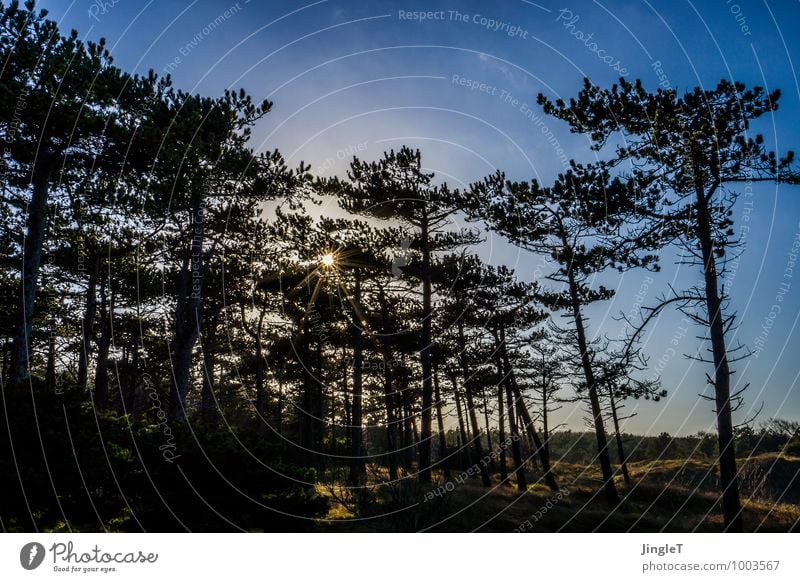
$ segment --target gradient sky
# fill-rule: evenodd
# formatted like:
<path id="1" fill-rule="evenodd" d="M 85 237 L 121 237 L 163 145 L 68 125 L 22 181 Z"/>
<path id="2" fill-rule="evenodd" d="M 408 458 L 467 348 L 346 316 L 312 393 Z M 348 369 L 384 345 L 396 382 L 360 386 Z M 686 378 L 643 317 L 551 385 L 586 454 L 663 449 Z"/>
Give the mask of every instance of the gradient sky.
<path id="1" fill-rule="evenodd" d="M 598 84 L 612 84 L 623 73 L 653 89 L 661 82 L 677 88 L 711 87 L 724 78 L 783 90 L 780 110 L 754 127 L 778 153 L 800 148 L 800 85 L 795 69 L 800 66 L 800 2 L 668 1 L 563 2 L 512 0 L 492 2 L 353 2 L 330 0 L 311 2 L 212 1 L 52 0 L 40 2 L 65 29 L 75 28 L 88 39 L 106 38 L 117 63 L 129 71 L 171 71 L 175 85 L 189 91 L 217 96 L 225 89 L 244 87 L 255 99 L 270 98 L 275 107 L 254 132 L 254 148 L 280 149 L 293 166 L 303 159 L 321 174 L 343 174 L 352 155 L 374 160 L 385 150 L 405 143 L 422 149 L 424 164 L 452 185 L 462 186 L 500 168 L 514 179 L 538 178 L 547 184 L 561 169 L 558 152 L 544 134 L 550 129 L 568 157 L 592 160 L 586 137 L 570 134 L 562 122 L 541 117 L 534 96 L 569 97 L 576 94 L 585 75 Z M 754 347 L 764 325 L 768 328 L 760 355 L 735 365 L 737 387 L 749 382 L 744 408 L 736 416 L 741 421 L 764 403 L 759 422 L 774 416 L 800 419 L 800 333 L 800 265 L 787 273 L 792 247 L 800 248 L 800 194 L 799 187 L 763 185 L 754 188 L 745 251 L 725 282 L 741 324 L 732 340 Z M 626 411 L 639 413 L 624 425 L 629 432 L 685 434 L 715 429 L 711 403 L 697 396 L 710 393 L 703 380 L 710 367 L 682 357 L 699 349 L 697 326 L 684 333 L 680 314 L 667 313 L 652 326 L 645 345 L 653 370 L 661 359 L 662 381 L 670 396 L 660 403 L 631 403 Z M 603 279 L 618 291 L 616 298 L 591 309 L 590 331 L 615 336 L 619 327 L 612 317 L 655 301 L 670 283 L 681 289 L 700 278 L 697 269 L 676 266 L 674 252 L 665 252 L 660 275 L 635 272 Z M 522 278 L 531 279 L 540 260 L 492 237 L 478 252 L 486 260 L 515 266 Z M 568 406 L 559 420 L 580 429 L 582 413 Z M 405 16 L 413 11 L 436 11 L 438 19 L 419 21 Z M 592 34 L 600 56 L 570 31 Z M 782 282 L 789 283 L 777 314 L 773 308 Z M 737 231 L 746 210 L 741 203 L 734 213 Z M 477 82 L 472 90 L 461 79 Z M 614 57 L 609 66 L 600 57 Z"/>

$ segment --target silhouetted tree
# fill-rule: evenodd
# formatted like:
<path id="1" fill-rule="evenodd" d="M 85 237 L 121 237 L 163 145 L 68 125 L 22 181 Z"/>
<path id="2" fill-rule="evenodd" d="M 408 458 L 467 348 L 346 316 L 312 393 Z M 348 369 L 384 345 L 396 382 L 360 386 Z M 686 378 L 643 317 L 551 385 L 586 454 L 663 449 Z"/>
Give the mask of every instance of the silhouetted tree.
<path id="1" fill-rule="evenodd" d="M 703 283 L 684 292 L 679 292 L 651 311 L 648 319 L 668 303 L 676 303 L 696 322 L 708 330 L 714 373 L 709 383 L 714 386 L 724 518 L 727 531 L 742 531 L 732 414 L 740 399 L 741 391 L 731 394 L 731 351 L 726 341 L 726 332 L 732 328 L 733 315 L 724 313 L 727 299 L 719 283 L 727 261 L 738 244 L 732 221 L 732 209 L 738 197 L 735 184 L 763 181 L 800 181 L 792 165 L 794 157 L 790 151 L 782 159 L 765 147 L 763 135 L 747 136 L 751 122 L 777 109 L 780 91 L 769 92 L 759 86 L 748 90 L 744 84 L 722 81 L 713 89 L 696 88 L 680 96 L 672 89 L 648 92 L 639 80 L 633 83 L 623 80 L 609 89 L 600 89 L 587 79 L 579 95 L 567 103 L 560 99 L 552 101 L 540 94 L 538 100 L 546 112 L 566 121 L 573 132 L 588 134 L 594 142 L 593 149 L 601 150 L 615 134 L 625 135 L 623 143 L 615 148 L 615 163 L 630 163 L 635 169 L 630 176 L 636 184 L 631 201 L 641 201 L 641 193 L 659 187 L 661 197 L 648 199 L 645 204 L 632 204 L 631 213 L 639 220 L 644 212 L 653 222 L 652 231 L 657 232 L 664 242 L 673 241 L 686 250 L 691 262 L 702 269 Z M 702 314 L 693 310 L 698 307 L 704 308 Z"/>

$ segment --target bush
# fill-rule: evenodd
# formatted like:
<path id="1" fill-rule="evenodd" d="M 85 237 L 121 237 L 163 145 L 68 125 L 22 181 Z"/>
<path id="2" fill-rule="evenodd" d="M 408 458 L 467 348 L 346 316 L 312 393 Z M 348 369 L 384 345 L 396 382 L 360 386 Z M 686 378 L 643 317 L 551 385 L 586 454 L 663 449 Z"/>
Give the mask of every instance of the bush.
<path id="1" fill-rule="evenodd" d="M 225 431 L 185 423 L 175 424 L 166 430 L 151 418 L 134 418 L 109 411 L 97 411 L 77 396 L 37 399 L 35 405 L 28 399 L 16 397 L 14 413 L 9 415 L 9 431 L 0 436 L 0 517 L 7 530 L 138 531 L 283 531 L 306 530 L 313 526 L 313 519 L 327 512 L 327 501 L 314 489 L 315 471 L 298 466 L 282 444 L 269 441 L 248 428 Z"/>

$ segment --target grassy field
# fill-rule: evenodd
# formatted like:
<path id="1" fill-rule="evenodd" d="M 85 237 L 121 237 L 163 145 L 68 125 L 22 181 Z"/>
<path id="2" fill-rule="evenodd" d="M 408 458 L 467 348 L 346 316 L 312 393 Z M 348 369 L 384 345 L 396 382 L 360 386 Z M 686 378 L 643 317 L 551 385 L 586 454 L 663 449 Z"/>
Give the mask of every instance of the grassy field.
<path id="1" fill-rule="evenodd" d="M 493 486 L 487 490 L 474 478 L 460 484 L 450 481 L 449 492 L 432 498 L 409 480 L 373 489 L 368 499 L 360 501 L 341 489 L 322 487 L 321 491 L 331 497 L 331 511 L 318 525 L 322 531 L 369 531 L 512 532 L 516 530 L 539 532 L 630 532 L 717 532 L 722 530 L 722 517 L 718 508 L 717 474 L 714 466 L 706 461 L 660 460 L 630 464 L 632 483 L 628 489 L 619 476 L 617 484 L 624 501 L 612 509 L 598 493 L 601 481 L 597 468 L 558 462 L 554 467 L 561 490 L 557 495 L 537 481 L 541 476 L 533 471 L 528 475 L 531 485 L 521 494 L 510 480 L 503 483 L 493 474 Z M 740 460 L 740 479 L 746 531 L 773 532 L 798 531 L 800 518 L 800 458 L 773 453 Z M 439 473 L 439 486 L 447 483 Z M 377 481 L 383 476 L 373 473 Z"/>

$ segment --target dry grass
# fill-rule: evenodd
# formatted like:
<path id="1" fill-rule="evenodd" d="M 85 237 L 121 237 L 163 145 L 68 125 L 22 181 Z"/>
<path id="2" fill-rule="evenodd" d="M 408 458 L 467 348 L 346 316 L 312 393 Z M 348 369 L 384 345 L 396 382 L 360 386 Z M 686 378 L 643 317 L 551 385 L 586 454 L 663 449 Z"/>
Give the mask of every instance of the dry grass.
<path id="1" fill-rule="evenodd" d="M 536 532 L 623 532 L 628 531 L 651 532 L 718 532 L 723 526 L 718 501 L 716 469 L 708 461 L 694 460 L 664 460 L 630 465 L 632 484 L 629 490 L 618 476 L 617 485 L 624 501 L 617 507 L 611 509 L 599 492 L 601 481 L 598 468 L 562 463 L 553 466 L 563 493 L 555 498 L 546 486 L 537 482 L 541 475 L 530 473 L 528 490 L 520 494 L 511 480 L 501 484 L 497 475 L 493 475 L 493 487 L 487 491 L 477 479 L 470 479 L 442 496 L 431 497 L 410 480 L 398 485 L 385 485 L 386 476 L 374 467 L 371 472 L 373 484 L 385 483 L 374 489 L 370 500 L 362 505 L 343 504 L 333 498 L 330 513 L 318 526 L 326 531 L 451 531 L 510 532 L 520 528 Z M 800 504 L 796 502 L 800 489 L 800 459 L 770 454 L 740 462 L 745 528 L 749 531 L 784 532 L 797 530 L 800 520 Z M 443 475 L 438 474 L 439 485 L 444 483 Z"/>

